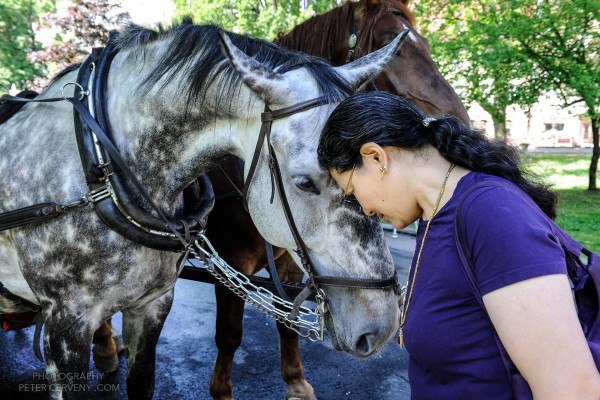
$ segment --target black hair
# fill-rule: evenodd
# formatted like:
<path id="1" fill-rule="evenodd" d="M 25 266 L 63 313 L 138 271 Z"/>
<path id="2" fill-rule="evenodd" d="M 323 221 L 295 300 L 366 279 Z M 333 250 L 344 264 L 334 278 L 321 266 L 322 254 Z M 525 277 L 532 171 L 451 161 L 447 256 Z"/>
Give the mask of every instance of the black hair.
<path id="1" fill-rule="evenodd" d="M 519 149 L 502 141 L 490 140 L 480 131 L 465 125 L 454 117 L 446 117 L 430 121 L 428 125 L 424 124 L 425 114 L 417 107 L 403 98 L 384 92 L 368 92 L 354 95 L 341 102 L 330 116 L 322 132 L 318 149 L 318 158 L 320 166 L 327 170 L 334 169 L 340 173 L 362 165 L 360 149 L 363 144 L 373 142 L 381 146 L 393 146 L 408 150 L 420 150 L 432 145 L 447 161 L 471 170 L 501 177 L 515 183 L 531 197 L 547 216 L 553 219 L 556 217 L 557 195 L 537 176 L 524 168 L 522 161 L 522 154 Z"/>

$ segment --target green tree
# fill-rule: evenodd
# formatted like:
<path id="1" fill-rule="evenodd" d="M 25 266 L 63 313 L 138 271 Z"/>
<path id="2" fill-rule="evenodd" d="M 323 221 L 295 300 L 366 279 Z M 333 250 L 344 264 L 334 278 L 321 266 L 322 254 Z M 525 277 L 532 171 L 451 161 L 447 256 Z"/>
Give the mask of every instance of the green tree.
<path id="1" fill-rule="evenodd" d="M 525 109 L 537 101 L 540 94 L 552 90 L 559 94 L 565 107 L 582 101 L 587 108 L 592 127 L 594 148 L 590 169 L 589 190 L 596 190 L 596 172 L 600 150 L 598 146 L 598 130 L 600 110 L 600 17 L 600 2 L 593 0 L 447 0 L 439 2 L 420 1 L 417 6 L 419 16 L 431 15 L 421 21 L 432 44 L 432 52 L 439 62 L 443 73 L 465 83 L 464 94 L 467 101 L 476 101 L 493 117 L 497 138 L 505 138 L 505 108 L 515 103 Z"/>
<path id="2" fill-rule="evenodd" d="M 506 140 L 506 110 L 509 105 L 517 104 L 526 109 L 536 102 L 542 89 L 538 80 L 531 75 L 532 62 L 515 48 L 515 41 L 506 35 L 505 26 L 510 23 L 507 15 L 500 2 L 493 0 L 448 0 L 439 2 L 429 2 L 421 1 L 417 3 L 417 11 L 421 18 L 421 25 L 432 45 L 432 53 L 444 75 L 457 82 L 462 96 L 467 103 L 477 102 L 492 118 L 496 139 Z"/>
<path id="3" fill-rule="evenodd" d="M 19 88 L 25 88 L 28 82 L 41 74 L 42 70 L 40 65 L 28 59 L 27 54 L 39 48 L 34 28 L 39 22 L 39 15 L 55 9 L 55 0 L 1 0 L 0 5 L 0 61 L 0 84 L 9 87 L 13 83 Z"/>
<path id="4" fill-rule="evenodd" d="M 214 23 L 228 30 L 246 34 L 259 38 L 273 40 L 279 32 L 286 31 L 317 13 L 322 13 L 339 4 L 339 0 L 318 0 L 300 2 L 299 0 L 175 0 L 176 12 L 175 17 L 178 21 L 182 16 L 191 15 L 195 23 Z"/>
<path id="5" fill-rule="evenodd" d="M 597 168 L 600 155 L 599 138 L 600 114 L 600 2 L 595 0 L 511 0 L 507 3 L 512 6 L 508 14 L 512 26 L 508 34 L 517 44 L 518 51 L 532 60 L 535 65 L 535 72 L 539 78 L 554 89 L 561 99 L 564 106 L 579 103 L 584 104 L 591 122 L 593 137 L 593 151 L 589 171 L 588 190 L 593 191 L 597 190 Z"/>
<path id="6" fill-rule="evenodd" d="M 127 19 L 127 15 L 114 12 L 117 7 L 114 1 L 106 0 L 72 0 L 71 4 L 65 7 L 60 13 L 50 12 L 40 16 L 40 28 L 51 27 L 56 33 L 52 42 L 43 49 L 30 52 L 29 59 L 37 63 L 42 69 L 43 75 L 35 80 L 34 88 L 38 91 L 42 89 L 56 73 L 71 64 L 83 61 L 90 53 L 92 48 L 105 46 L 109 36 L 109 30 L 117 25 L 119 19 Z"/>

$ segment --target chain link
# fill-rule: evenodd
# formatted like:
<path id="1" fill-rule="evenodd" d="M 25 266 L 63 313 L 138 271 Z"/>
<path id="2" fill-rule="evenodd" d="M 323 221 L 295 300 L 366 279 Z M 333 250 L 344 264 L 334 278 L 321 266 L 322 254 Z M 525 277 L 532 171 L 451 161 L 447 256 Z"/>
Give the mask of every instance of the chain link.
<path id="1" fill-rule="evenodd" d="M 324 332 L 324 320 L 323 316 L 325 307 L 324 294 L 319 288 L 316 295 L 317 307 L 315 311 L 301 305 L 297 319 L 291 320 L 289 315 L 293 307 L 293 303 L 282 299 L 264 287 L 257 286 L 250 282 L 247 276 L 237 271 L 226 263 L 218 254 L 204 233 L 199 233 L 195 242 L 189 249 L 191 254 L 222 284 L 249 304 L 257 308 L 270 317 L 283 324 L 300 335 L 314 342 L 323 340 Z M 205 262 L 196 249 L 206 256 Z M 203 242 L 208 246 L 207 251 L 199 242 Z"/>

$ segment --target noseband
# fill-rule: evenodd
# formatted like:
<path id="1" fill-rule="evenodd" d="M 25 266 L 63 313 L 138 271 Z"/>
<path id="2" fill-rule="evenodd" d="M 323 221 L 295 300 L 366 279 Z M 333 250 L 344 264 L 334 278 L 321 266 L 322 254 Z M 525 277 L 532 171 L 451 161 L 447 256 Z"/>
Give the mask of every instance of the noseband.
<path id="1" fill-rule="evenodd" d="M 243 190 L 243 200 L 244 206 L 248 211 L 247 199 L 249 190 L 258 162 L 263 145 L 266 139 L 268 151 L 267 159 L 270 172 L 272 189 L 270 202 L 274 201 L 274 191 L 276 186 L 282 205 L 287 222 L 297 247 L 294 251 L 298 254 L 304 270 L 309 277 L 303 290 L 293 301 L 294 307 L 289 317 L 292 321 L 298 316 L 299 308 L 304 301 L 313 293 L 317 293 L 322 299 L 327 300 L 321 288 L 325 286 L 364 289 L 380 289 L 393 288 L 397 293 L 398 289 L 397 272 L 395 271 L 391 278 L 383 279 L 348 278 L 318 275 L 309 257 L 307 248 L 301 237 L 294 220 L 285 191 L 280 167 L 270 138 L 273 121 L 285 118 L 304 111 L 330 103 L 325 97 L 319 97 L 311 100 L 278 110 L 272 110 L 265 104 L 265 110 L 261 115 L 262 124 L 258 139 Z"/>

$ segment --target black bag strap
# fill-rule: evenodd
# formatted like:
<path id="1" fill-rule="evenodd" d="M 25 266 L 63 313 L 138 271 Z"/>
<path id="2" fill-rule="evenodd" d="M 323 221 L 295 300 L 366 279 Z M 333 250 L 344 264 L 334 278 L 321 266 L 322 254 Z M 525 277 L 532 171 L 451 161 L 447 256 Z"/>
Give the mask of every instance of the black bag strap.
<path id="1" fill-rule="evenodd" d="M 493 331 L 494 338 L 513 389 L 515 388 L 515 383 L 513 380 L 513 376 L 519 373 L 517 368 L 510 358 L 496 331 L 487 311 L 477 284 L 474 271 L 474 266 L 467 250 L 464 229 L 462 228 L 461 215 L 461 209 L 464 202 L 472 193 L 479 189 L 487 187 L 502 187 L 511 188 L 510 184 L 499 181 L 491 180 L 478 183 L 469 188 L 460 199 L 456 209 L 454 223 L 454 235 L 457 251 L 466 277 L 468 282 L 471 287 L 480 306 L 484 312 Z"/>

